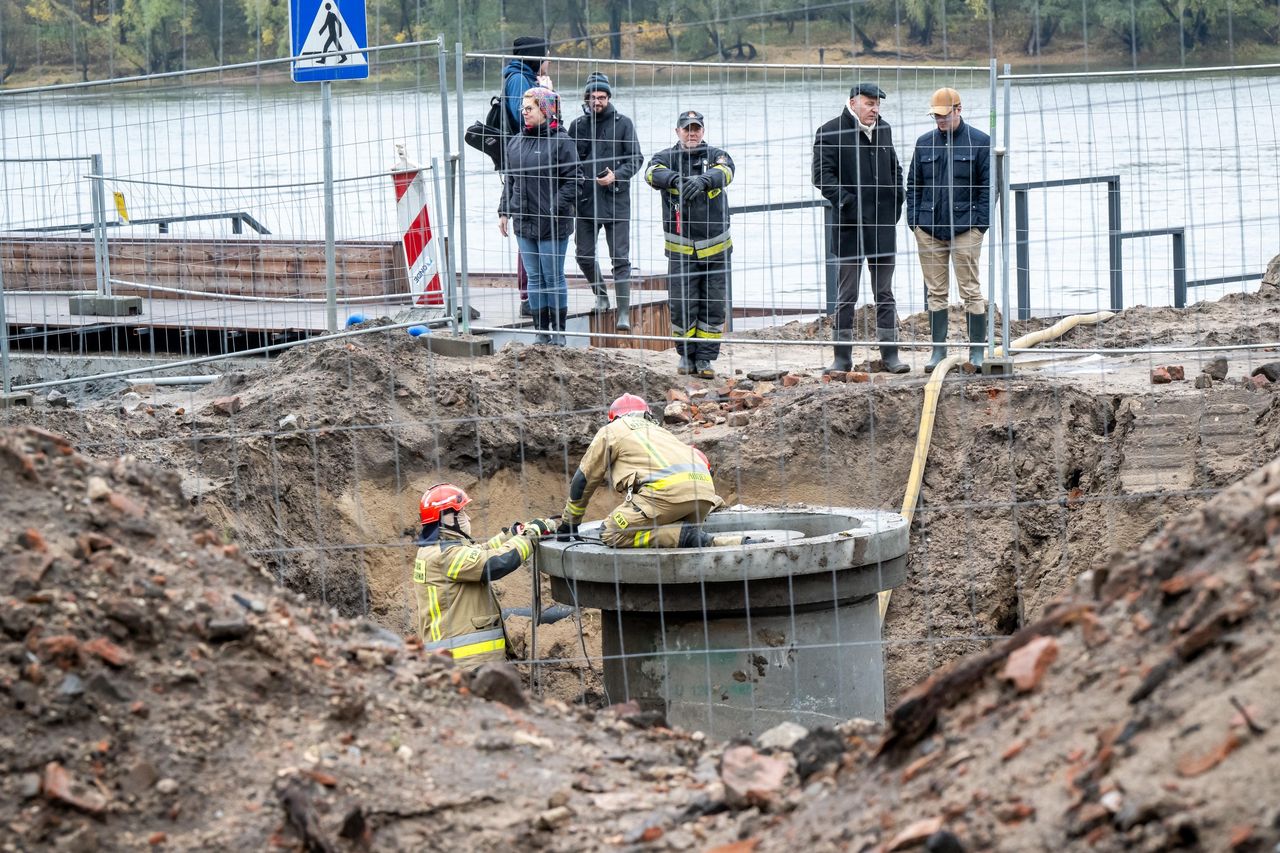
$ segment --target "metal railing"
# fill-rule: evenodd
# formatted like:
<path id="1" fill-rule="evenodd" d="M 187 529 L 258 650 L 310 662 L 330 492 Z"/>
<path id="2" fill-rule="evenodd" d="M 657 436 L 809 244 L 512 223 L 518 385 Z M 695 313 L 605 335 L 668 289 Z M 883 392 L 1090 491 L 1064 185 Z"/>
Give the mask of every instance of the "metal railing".
<path id="1" fill-rule="evenodd" d="M 183 222 L 212 221 L 230 219 L 233 234 L 242 234 L 245 226 L 262 235 L 268 235 L 272 232 L 251 214 L 245 211 L 228 211 L 215 213 L 170 216 L 140 219 L 131 219 L 127 221 L 112 221 L 101 223 L 102 227 L 119 227 L 127 225 L 157 225 L 160 234 L 169 233 L 170 224 Z M 13 229 L 16 233 L 47 233 L 65 231 L 73 231 L 88 232 L 99 226 L 98 222 L 74 223 Z"/>

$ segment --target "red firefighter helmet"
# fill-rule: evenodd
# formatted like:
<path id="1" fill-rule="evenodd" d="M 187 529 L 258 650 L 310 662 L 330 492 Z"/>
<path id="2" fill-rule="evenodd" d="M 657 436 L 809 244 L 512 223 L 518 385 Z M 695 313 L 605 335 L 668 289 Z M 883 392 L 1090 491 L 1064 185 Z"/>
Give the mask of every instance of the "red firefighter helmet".
<path id="1" fill-rule="evenodd" d="M 461 511 L 471 500 L 464 490 L 451 484 L 437 484 L 426 491 L 420 500 L 420 519 L 422 524 L 436 523 L 440 521 L 442 513 L 447 510 Z"/>
<path id="2" fill-rule="evenodd" d="M 710 472 L 710 467 L 709 460 L 705 453 L 698 448 L 693 448 L 695 454 L 702 463 Z"/>
<path id="3" fill-rule="evenodd" d="M 636 395 L 626 393 L 617 398 L 610 406 L 608 412 L 608 419 L 611 423 L 615 418 L 631 414 L 650 414 L 649 406 L 643 399 Z"/>

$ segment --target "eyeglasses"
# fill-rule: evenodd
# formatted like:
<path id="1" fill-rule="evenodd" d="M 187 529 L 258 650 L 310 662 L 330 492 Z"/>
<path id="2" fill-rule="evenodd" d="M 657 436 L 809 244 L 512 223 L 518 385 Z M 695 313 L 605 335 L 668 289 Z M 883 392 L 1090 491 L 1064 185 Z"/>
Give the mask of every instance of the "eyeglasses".
<path id="1" fill-rule="evenodd" d="M 529 113 L 535 111 L 537 107 L 530 105 L 524 105 L 520 108 L 522 113 Z"/>
<path id="2" fill-rule="evenodd" d="M 606 94 L 600 93 L 598 94 L 592 94 L 587 96 L 587 99 L 594 102 L 601 102 L 608 101 L 610 97 Z"/>

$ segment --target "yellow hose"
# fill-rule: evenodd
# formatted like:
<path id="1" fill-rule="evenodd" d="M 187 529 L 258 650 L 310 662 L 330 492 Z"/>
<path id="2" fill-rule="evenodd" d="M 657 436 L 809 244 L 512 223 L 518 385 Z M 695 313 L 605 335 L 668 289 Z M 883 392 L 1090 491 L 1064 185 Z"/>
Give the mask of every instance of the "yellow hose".
<path id="1" fill-rule="evenodd" d="M 926 385 L 915 449 L 901 513 L 907 520 L 909 528 L 917 503 L 928 456 L 942 382 L 948 372 L 965 360 L 963 356 L 957 355 L 946 358 L 937 365 Z M 1050 327 L 1023 336 L 1011 342 L 1011 349 L 1022 349 L 1059 337 L 1079 324 L 1097 324 L 1113 318 L 1115 313 L 1102 311 L 1091 314 L 1075 315 L 1064 318 Z M 878 598 L 880 620 L 883 625 L 891 594 L 890 589 L 880 592 Z M 1003 357 L 1003 347 L 995 347 L 995 357 Z"/>

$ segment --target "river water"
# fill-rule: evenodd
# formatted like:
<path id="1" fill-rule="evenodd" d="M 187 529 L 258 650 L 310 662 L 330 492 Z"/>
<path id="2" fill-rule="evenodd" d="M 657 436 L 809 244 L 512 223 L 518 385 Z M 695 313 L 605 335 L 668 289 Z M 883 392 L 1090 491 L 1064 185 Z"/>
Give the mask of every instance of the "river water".
<path id="1" fill-rule="evenodd" d="M 1010 162 L 1013 183 L 1116 174 L 1121 178 L 1124 230 L 1186 228 L 1188 279 L 1258 273 L 1280 249 L 1280 119 L 1272 101 L 1275 78 L 1240 73 L 1193 77 L 1017 80 L 1011 91 Z M 104 155 L 108 194 L 121 193 L 131 218 L 246 210 L 278 236 L 318 239 L 323 236 L 320 99 L 317 85 L 270 88 L 214 87 L 0 97 L 0 129 L 6 158 Z M 729 194 L 735 206 L 818 198 L 809 178 L 812 131 L 842 108 L 853 74 L 846 70 L 736 74 L 698 70 L 670 74 L 624 67 L 615 73 L 615 106 L 635 119 L 645 157 L 673 143 L 676 113 L 695 108 L 707 116 L 707 140 L 731 152 L 738 170 Z M 337 238 L 395 240 L 398 229 L 391 183 L 386 174 L 399 142 L 422 164 L 443 155 L 440 100 L 432 85 L 335 84 L 333 104 Z M 1033 190 L 1030 197 L 1031 311 L 1041 315 L 1109 307 L 1105 185 Z M 736 304 L 820 310 L 823 300 L 821 212 L 810 210 L 739 215 L 734 222 L 733 285 Z M 5 209 L 1 229 L 90 221 L 87 163 L 0 164 Z M 924 110 L 932 89 L 946 84 L 962 91 L 966 120 L 988 130 L 991 109 L 988 72 L 922 69 L 871 75 L 889 94 L 882 106 L 905 168 L 916 137 L 933 127 Z M 514 268 L 514 241 L 498 235 L 495 212 L 500 189 L 497 175 L 468 148 L 465 175 L 468 258 L 471 270 L 508 271 Z M 1171 304 L 1173 276 L 1169 237 L 1125 241 L 1125 304 Z M 633 186 L 632 262 L 644 273 L 664 270 L 657 194 L 639 180 Z M 895 290 L 901 314 L 923 309 L 923 286 L 912 236 L 900 222 Z M 483 115 L 498 84 L 497 64 L 489 64 L 467 92 L 462 112 L 468 122 Z M 578 92 L 588 67 L 566 63 L 552 70 L 562 91 Z M 173 225 L 175 235 L 230 236 L 229 224 L 223 221 Z M 1192 290 L 1191 301 L 1257 287 L 1257 280 Z M 448 122 L 456 140 L 457 105 L 450 98 Z M 576 95 L 567 98 L 566 119 L 578 112 Z M 111 235 L 139 233 L 136 226 L 111 230 Z M 990 278 L 984 254 L 981 279 Z"/>

